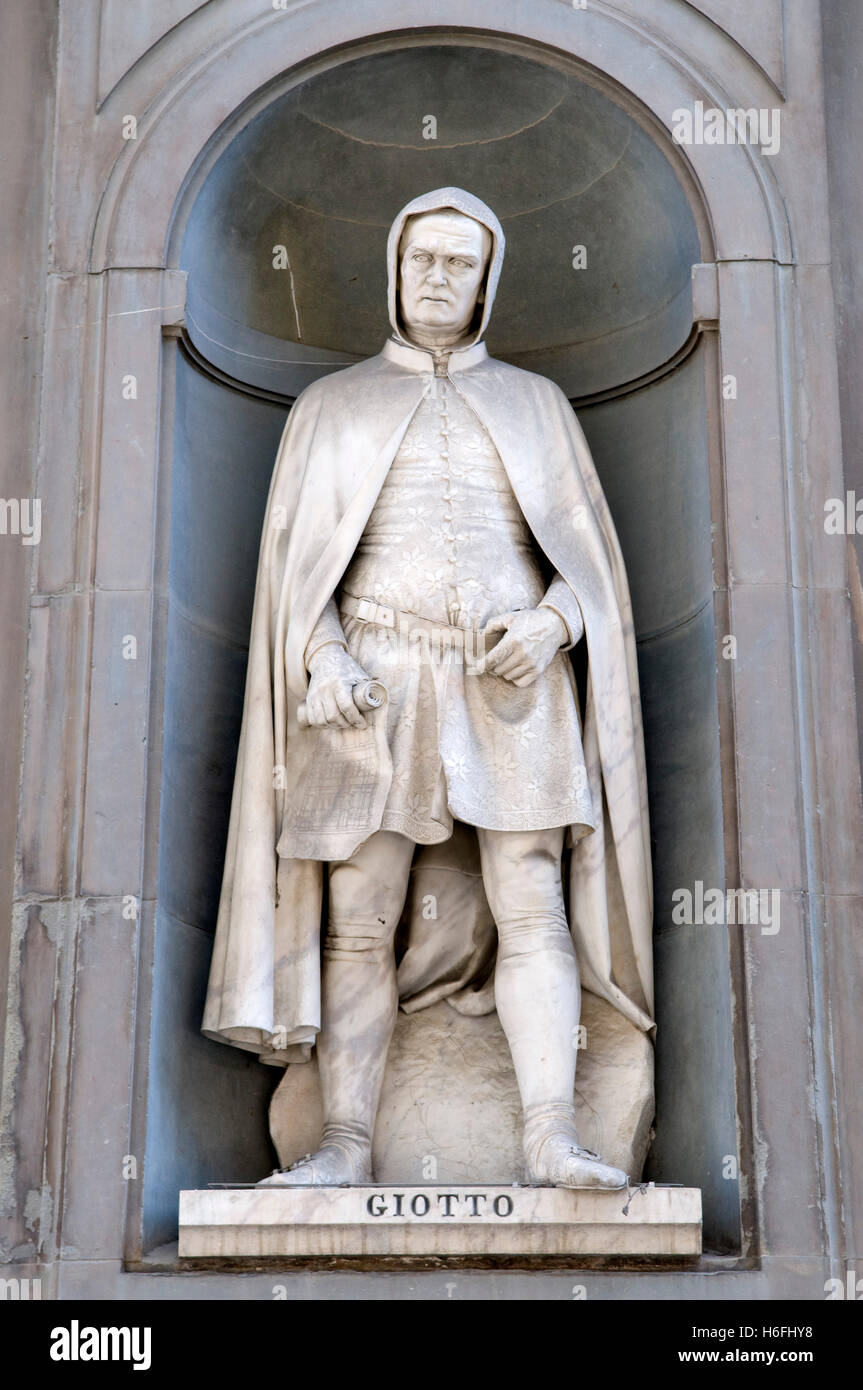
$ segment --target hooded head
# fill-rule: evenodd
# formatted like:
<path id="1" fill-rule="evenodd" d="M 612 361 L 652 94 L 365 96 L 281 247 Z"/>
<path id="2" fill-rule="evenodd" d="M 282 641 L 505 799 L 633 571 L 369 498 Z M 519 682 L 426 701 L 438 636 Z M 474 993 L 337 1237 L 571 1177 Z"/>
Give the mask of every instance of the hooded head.
<path id="1" fill-rule="evenodd" d="M 390 230 L 387 249 L 389 318 L 396 339 L 404 344 L 412 341 L 400 312 L 399 279 L 403 237 L 409 220 L 433 212 L 457 212 L 470 218 L 487 230 L 489 237 L 483 237 L 486 247 L 491 239 L 484 278 L 481 283 L 473 317 L 465 336 L 458 341 L 457 349 L 470 347 L 483 337 L 487 327 L 500 275 L 505 245 L 503 230 L 496 216 L 485 203 L 462 189 L 447 187 L 432 191 L 409 202 L 397 215 Z"/>

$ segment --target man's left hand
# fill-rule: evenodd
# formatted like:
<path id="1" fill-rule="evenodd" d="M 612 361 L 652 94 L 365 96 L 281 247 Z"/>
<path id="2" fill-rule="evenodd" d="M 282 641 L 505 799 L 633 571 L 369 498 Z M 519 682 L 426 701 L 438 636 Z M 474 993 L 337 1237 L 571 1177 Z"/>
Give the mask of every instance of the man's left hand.
<path id="1" fill-rule="evenodd" d="M 501 631 L 505 634 L 485 658 L 480 669 L 497 675 L 520 687 L 529 686 L 544 672 L 557 652 L 570 638 L 563 618 L 548 606 L 504 614 L 491 619 L 485 629 L 486 633 Z"/>

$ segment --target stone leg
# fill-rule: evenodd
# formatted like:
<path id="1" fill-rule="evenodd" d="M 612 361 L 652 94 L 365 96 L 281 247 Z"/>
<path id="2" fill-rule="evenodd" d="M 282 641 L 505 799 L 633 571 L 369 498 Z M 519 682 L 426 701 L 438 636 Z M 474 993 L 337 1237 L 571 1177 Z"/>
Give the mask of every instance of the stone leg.
<path id="1" fill-rule="evenodd" d="M 529 832 L 478 831 L 484 884 L 500 937 L 494 987 L 498 1016 L 509 1044 L 524 1111 L 524 1151 L 529 1180 L 537 1185 L 616 1187 L 627 1185 L 626 1174 L 605 1164 L 578 1144 L 575 1125 L 574 1090 L 581 983 L 563 899 L 561 869 L 564 830 L 560 828 Z"/>
<path id="2" fill-rule="evenodd" d="M 387 1056 L 398 1007 L 393 939 L 405 902 L 414 847 L 412 840 L 393 832 L 380 831 L 360 846 L 351 859 L 329 865 L 329 920 L 322 956 L 322 1025 L 317 1045 L 325 1124 L 319 1149 L 312 1157 L 287 1171 L 278 1172 L 259 1185 L 335 1185 L 371 1182 L 371 1143 Z"/>

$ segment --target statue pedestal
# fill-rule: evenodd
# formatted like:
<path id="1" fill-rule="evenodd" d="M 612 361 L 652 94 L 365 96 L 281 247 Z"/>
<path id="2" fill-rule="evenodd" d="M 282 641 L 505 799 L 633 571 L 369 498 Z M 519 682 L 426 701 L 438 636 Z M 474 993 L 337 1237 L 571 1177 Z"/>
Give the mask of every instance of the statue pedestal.
<path id="1" fill-rule="evenodd" d="M 514 1256 L 631 1255 L 696 1256 L 701 1253 L 701 1195 L 699 1189 L 648 1185 L 644 1190 L 599 1191 L 479 1185 L 373 1185 L 351 1188 L 225 1189 L 191 1190 L 180 1193 L 180 1257 L 409 1256 Z"/>

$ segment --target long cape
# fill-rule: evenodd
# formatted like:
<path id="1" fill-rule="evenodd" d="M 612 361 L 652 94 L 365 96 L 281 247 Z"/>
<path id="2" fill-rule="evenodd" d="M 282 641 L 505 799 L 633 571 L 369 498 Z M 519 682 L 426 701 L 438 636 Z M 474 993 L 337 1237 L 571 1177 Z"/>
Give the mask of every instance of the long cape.
<path id="1" fill-rule="evenodd" d="M 324 866 L 319 859 L 284 858 L 277 853 L 287 793 L 316 763 L 318 731 L 299 728 L 296 711 L 308 688 L 303 655 L 310 633 L 348 566 L 412 415 L 434 381 L 432 355 L 405 342 L 397 319 L 393 269 L 404 220 L 415 211 L 455 206 L 488 225 L 494 238 L 484 302 L 475 333 L 450 359 L 450 378 L 491 434 L 535 541 L 553 568 L 567 581 L 582 611 L 587 649 L 587 688 L 582 734 L 598 829 L 573 843 L 568 866 L 568 911 L 583 987 L 608 1000 L 640 1029 L 652 1030 L 652 894 L 645 765 L 631 603 L 619 544 L 582 430 L 564 394 L 550 380 L 489 358 L 482 340 L 502 259 L 503 233 L 489 208 L 460 190 L 437 190 L 403 209 L 390 234 L 390 310 L 395 334 L 379 355 L 309 385 L 291 410 L 276 460 L 263 530 L 252 622 L 245 699 L 220 905 L 203 1027 L 206 1036 L 250 1050 L 276 1065 L 307 1059 L 320 1025 L 320 943 Z M 450 842 L 418 849 L 405 919 L 399 973 L 401 1004 L 410 1011 L 443 997 L 470 1013 L 494 1007 L 488 981 L 495 935 L 480 881 L 475 833 L 461 826 Z M 352 845 L 378 828 L 370 811 L 369 825 L 352 830 Z M 432 893 L 437 915 L 429 921 L 422 908 Z"/>

